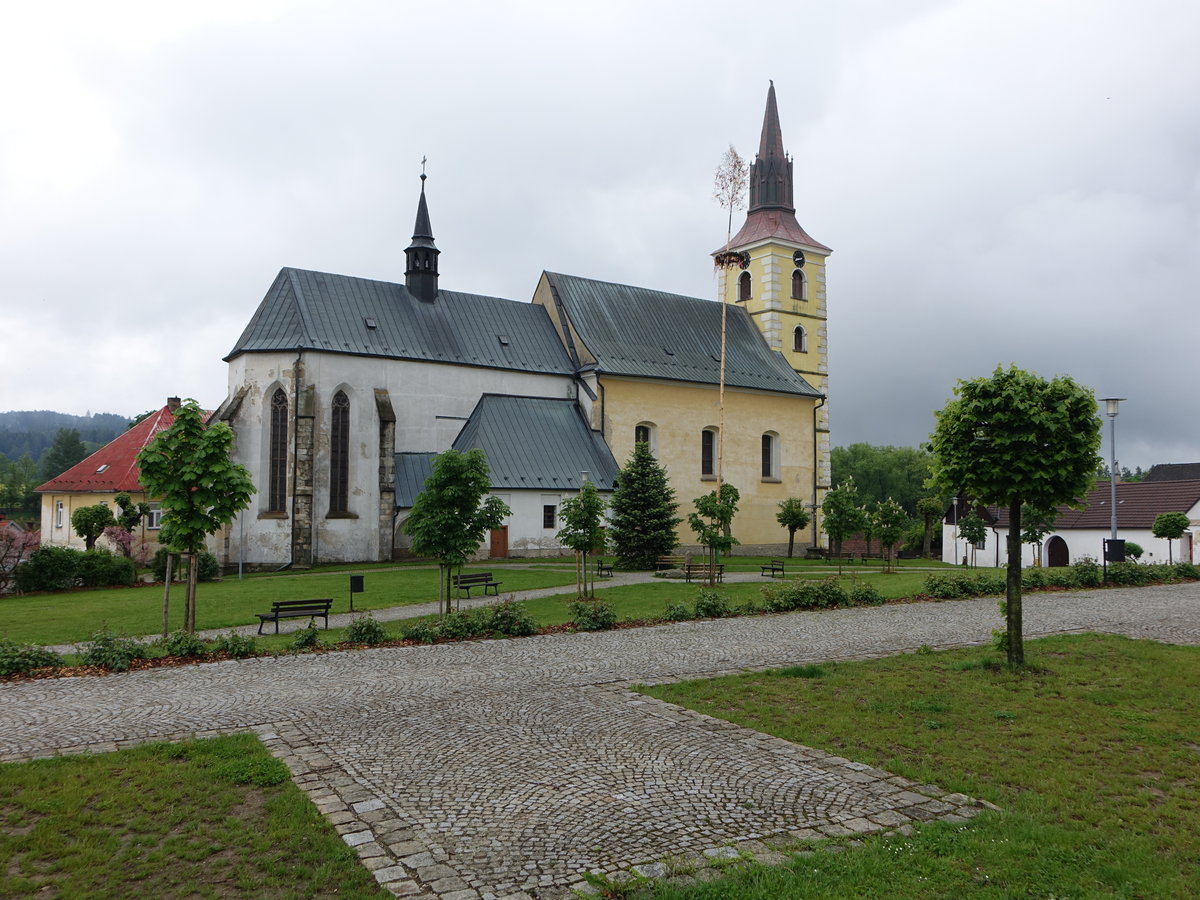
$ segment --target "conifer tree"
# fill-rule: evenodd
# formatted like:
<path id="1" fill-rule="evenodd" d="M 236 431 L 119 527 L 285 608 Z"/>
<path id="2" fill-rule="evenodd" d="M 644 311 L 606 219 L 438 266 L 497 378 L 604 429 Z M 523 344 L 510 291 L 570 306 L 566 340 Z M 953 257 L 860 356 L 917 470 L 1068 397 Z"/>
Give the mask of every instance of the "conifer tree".
<path id="1" fill-rule="evenodd" d="M 88 451 L 76 429 L 60 428 L 56 433 L 53 443 L 46 451 L 42 459 L 42 465 L 44 476 L 47 480 L 55 478 L 87 457 Z"/>
<path id="2" fill-rule="evenodd" d="M 610 525 L 617 567 L 625 569 L 653 569 L 657 558 L 671 553 L 678 544 L 675 528 L 683 519 L 675 516 L 678 506 L 665 469 L 655 459 L 646 443 L 639 441 L 625 467 L 621 470 L 611 501 Z"/>

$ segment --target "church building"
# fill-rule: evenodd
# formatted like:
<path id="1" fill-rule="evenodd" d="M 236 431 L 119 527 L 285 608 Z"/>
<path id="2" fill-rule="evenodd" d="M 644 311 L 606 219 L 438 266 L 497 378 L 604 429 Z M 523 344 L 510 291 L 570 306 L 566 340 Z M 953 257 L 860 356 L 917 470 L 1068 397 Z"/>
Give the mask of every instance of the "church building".
<path id="1" fill-rule="evenodd" d="M 483 556 L 560 554 L 558 507 L 588 479 L 607 494 L 638 441 L 645 441 L 668 472 L 683 516 L 720 480 L 738 487 L 742 499 L 732 527 L 743 552 L 777 553 L 788 535 L 775 519 L 779 502 L 792 496 L 820 505 L 829 477 L 825 262 L 831 250 L 808 235 L 794 217 L 792 160 L 785 155 L 773 85 L 769 90 L 758 156 L 750 169 L 750 205 L 744 226 L 714 257 L 720 263 L 724 303 L 544 271 L 529 303 L 444 289 L 423 176 L 403 283 L 287 268 L 282 269 L 228 356 L 229 394 L 213 417 L 230 424 L 236 435 L 234 459 L 249 468 L 259 493 L 227 531 L 218 550 L 225 563 L 260 567 L 389 560 L 405 553 L 404 521 L 437 452 L 481 448 L 488 458 L 493 490 L 514 512 L 479 552 Z M 679 543 L 694 546 L 696 537 L 682 523 Z M 720 403 L 722 326 L 724 330 L 724 403 Z M 806 543 L 820 542 L 814 525 Z"/>

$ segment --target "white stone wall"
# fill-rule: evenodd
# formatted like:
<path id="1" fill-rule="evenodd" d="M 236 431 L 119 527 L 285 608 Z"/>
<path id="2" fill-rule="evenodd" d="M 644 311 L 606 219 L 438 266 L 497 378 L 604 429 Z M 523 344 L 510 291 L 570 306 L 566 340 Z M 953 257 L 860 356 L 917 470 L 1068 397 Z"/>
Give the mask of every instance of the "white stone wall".
<path id="1" fill-rule="evenodd" d="M 448 449 L 484 392 L 562 398 L 571 396 L 574 389 L 570 377 L 433 363 L 391 360 L 307 351 L 303 355 L 303 384 L 312 386 L 312 411 L 316 434 L 313 487 L 313 557 L 320 562 L 390 559 L 391 546 L 381 546 L 378 513 L 380 497 L 379 418 L 375 390 L 387 390 L 396 418 L 396 452 L 440 452 Z M 234 460 L 248 467 L 259 490 L 250 507 L 230 529 L 226 557 L 231 564 L 241 559 L 251 565 L 279 565 L 291 560 L 292 522 L 291 504 L 292 480 L 289 463 L 289 501 L 283 515 L 269 512 L 266 477 L 268 463 L 270 401 L 276 388 L 282 388 L 289 398 L 289 419 L 294 425 L 296 410 L 296 352 L 242 354 L 229 364 L 229 396 L 234 398 L 243 387 L 246 394 L 229 421 L 235 432 Z M 338 389 L 345 392 L 350 402 L 350 517 L 329 517 L 329 438 L 331 401 Z M 293 448 L 294 434 L 289 434 L 289 448 Z"/>

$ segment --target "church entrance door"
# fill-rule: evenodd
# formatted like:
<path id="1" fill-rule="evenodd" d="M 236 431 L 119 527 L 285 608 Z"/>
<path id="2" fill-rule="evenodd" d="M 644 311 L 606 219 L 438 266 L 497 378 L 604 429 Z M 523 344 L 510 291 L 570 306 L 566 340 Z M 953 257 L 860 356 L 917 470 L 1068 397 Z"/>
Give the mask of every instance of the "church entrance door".
<path id="1" fill-rule="evenodd" d="M 502 526 L 501 528 L 493 529 L 490 533 L 490 549 L 489 554 L 490 558 L 508 558 L 508 526 Z"/>

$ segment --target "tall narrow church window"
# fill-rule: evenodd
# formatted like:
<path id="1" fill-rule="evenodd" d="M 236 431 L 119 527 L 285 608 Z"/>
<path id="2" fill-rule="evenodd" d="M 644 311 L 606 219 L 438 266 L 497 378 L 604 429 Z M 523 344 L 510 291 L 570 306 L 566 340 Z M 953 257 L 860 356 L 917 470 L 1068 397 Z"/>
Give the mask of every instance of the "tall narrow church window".
<path id="1" fill-rule="evenodd" d="M 715 476 L 716 446 L 716 432 L 712 429 L 704 429 L 701 434 L 701 477 Z"/>
<path id="2" fill-rule="evenodd" d="M 776 480 L 780 477 L 780 445 L 779 436 L 773 432 L 763 433 L 761 440 L 761 474 L 763 479 Z"/>
<path id="3" fill-rule="evenodd" d="M 803 326 L 798 325 L 794 328 L 793 335 L 793 350 L 796 352 L 807 352 L 807 339 L 806 332 Z"/>
<path id="4" fill-rule="evenodd" d="M 268 475 L 268 512 L 285 512 L 287 469 L 288 401 L 284 391 L 280 388 L 275 391 L 271 399 Z"/>
<path id="5" fill-rule="evenodd" d="M 738 287 L 738 299 L 740 303 L 751 299 L 751 276 L 749 272 L 744 272 L 739 276 Z"/>
<path id="6" fill-rule="evenodd" d="M 652 452 L 656 451 L 656 426 L 650 422 L 642 422 L 635 426 L 635 443 L 646 443 Z"/>
<path id="7" fill-rule="evenodd" d="M 339 390 L 334 396 L 332 403 L 330 438 L 330 497 L 329 512 L 334 513 L 344 513 L 349 511 L 348 507 L 350 430 L 349 425 L 350 404 L 345 393 Z"/>
<path id="8" fill-rule="evenodd" d="M 797 268 L 793 271 L 791 281 L 791 297 L 798 300 L 807 301 L 806 280 L 803 271 Z"/>

